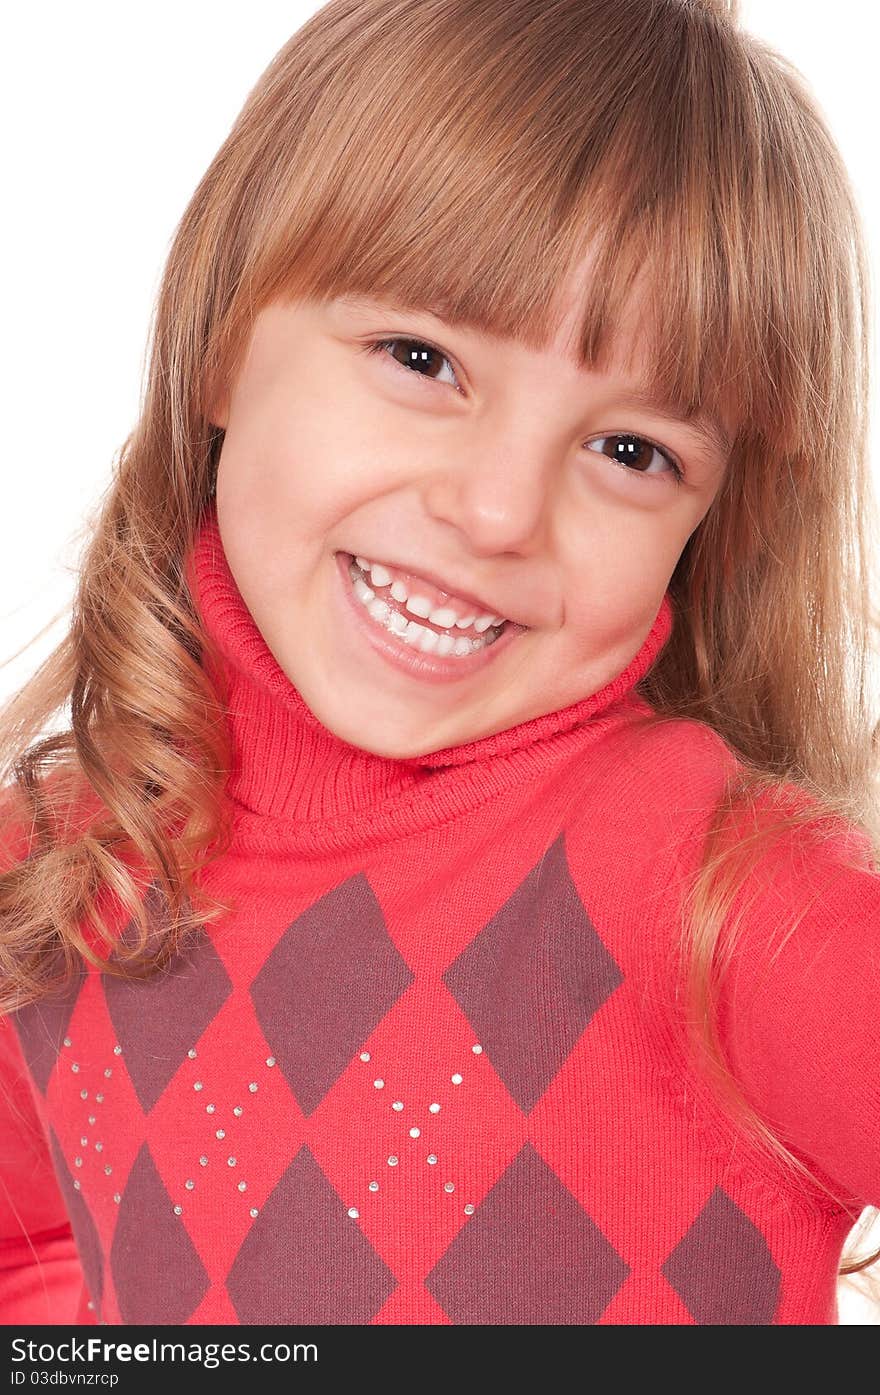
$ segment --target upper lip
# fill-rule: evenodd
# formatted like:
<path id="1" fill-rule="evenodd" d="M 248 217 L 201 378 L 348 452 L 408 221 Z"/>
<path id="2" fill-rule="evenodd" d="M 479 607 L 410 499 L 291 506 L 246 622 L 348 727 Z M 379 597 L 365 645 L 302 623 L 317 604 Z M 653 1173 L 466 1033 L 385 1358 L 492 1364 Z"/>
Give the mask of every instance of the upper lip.
<path id="1" fill-rule="evenodd" d="M 463 587 L 451 582 L 421 565 L 411 565 L 376 556 L 368 551 L 356 555 L 366 557 L 390 568 L 421 578 L 437 588 L 447 597 L 464 601 L 475 608 L 477 614 L 490 614 L 494 616 L 503 616 L 513 624 L 517 624 L 504 610 L 488 603 Z"/>

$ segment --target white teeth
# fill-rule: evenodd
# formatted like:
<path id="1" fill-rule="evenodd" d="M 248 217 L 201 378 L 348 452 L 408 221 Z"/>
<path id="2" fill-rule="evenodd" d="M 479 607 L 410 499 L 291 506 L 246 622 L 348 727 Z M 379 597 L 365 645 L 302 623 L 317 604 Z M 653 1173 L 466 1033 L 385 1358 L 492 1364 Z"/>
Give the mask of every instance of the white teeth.
<path id="1" fill-rule="evenodd" d="M 425 597 L 417 594 L 408 597 L 405 603 L 407 611 L 421 618 L 428 618 L 432 609 L 430 601 Z"/>
<path id="2" fill-rule="evenodd" d="M 367 608 L 368 612 L 373 619 L 383 622 L 387 620 L 391 613 L 391 607 L 382 599 L 374 596 L 367 604 Z"/>
<path id="3" fill-rule="evenodd" d="M 419 623 L 414 619 L 409 621 L 369 587 L 351 565 L 349 571 L 354 592 L 372 619 L 407 644 L 426 653 L 435 653 L 441 656 L 453 655 L 464 658 L 494 642 L 494 638 L 487 637 L 476 639 L 462 635 L 442 634 Z"/>
<path id="4" fill-rule="evenodd" d="M 447 629 L 455 628 L 464 629 L 475 627 L 478 633 L 482 633 L 490 626 L 501 626 L 507 617 L 488 613 L 479 614 L 472 612 L 461 617 L 450 604 L 432 608 L 428 598 L 418 593 L 410 595 L 404 582 L 397 578 L 393 579 L 390 570 L 378 562 L 372 562 L 364 557 L 356 555 L 354 561 L 361 570 L 369 575 L 374 588 L 383 588 L 390 585 L 390 597 L 403 604 L 410 613 L 422 619 L 430 619 L 432 623 Z M 361 598 L 367 601 L 372 598 L 365 593 Z M 369 591 L 366 583 L 361 577 L 361 584 Z"/>
<path id="5" fill-rule="evenodd" d="M 354 583 L 355 595 L 366 605 L 374 599 L 375 594 L 362 578 L 357 578 Z"/>
<path id="6" fill-rule="evenodd" d="M 443 628 L 449 628 L 456 624 L 457 614 L 455 610 L 449 607 L 440 607 L 431 611 L 429 617 L 432 623 Z"/>
<path id="7" fill-rule="evenodd" d="M 377 563 L 373 563 L 370 569 L 371 579 L 375 587 L 383 587 L 388 585 L 392 580 L 392 574 L 384 567 Z"/>
<path id="8" fill-rule="evenodd" d="M 396 634 L 403 634 L 407 629 L 408 623 L 404 616 L 396 611 L 392 611 L 389 617 L 389 626 Z"/>

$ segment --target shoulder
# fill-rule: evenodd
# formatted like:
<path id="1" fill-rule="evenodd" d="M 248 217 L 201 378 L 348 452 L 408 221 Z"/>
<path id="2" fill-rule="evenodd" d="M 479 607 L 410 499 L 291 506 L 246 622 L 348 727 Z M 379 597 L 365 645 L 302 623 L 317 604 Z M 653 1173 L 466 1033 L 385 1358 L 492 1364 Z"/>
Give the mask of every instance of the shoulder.
<path id="1" fill-rule="evenodd" d="M 572 774 L 584 797 L 573 803 L 568 832 L 571 842 L 604 842 L 613 856 L 634 859 L 643 874 L 649 865 L 659 872 L 696 840 L 741 762 L 720 735 L 704 723 L 692 719 L 669 718 L 659 722 L 633 721 L 620 726 L 588 752 L 587 757 Z"/>

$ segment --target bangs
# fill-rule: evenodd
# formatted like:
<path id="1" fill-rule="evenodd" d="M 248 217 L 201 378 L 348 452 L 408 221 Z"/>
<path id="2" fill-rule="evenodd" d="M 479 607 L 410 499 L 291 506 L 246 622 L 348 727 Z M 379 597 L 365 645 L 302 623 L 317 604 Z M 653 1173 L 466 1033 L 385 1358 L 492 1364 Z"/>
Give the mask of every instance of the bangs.
<path id="1" fill-rule="evenodd" d="M 560 313 L 559 291 L 589 258 L 590 275 L 581 279 L 577 352 L 582 367 L 601 367 L 637 292 L 639 351 L 658 399 L 683 416 L 714 412 L 791 452 L 822 428 L 824 387 L 817 365 L 834 362 L 834 337 L 848 321 L 840 305 L 846 248 L 828 246 L 834 211 L 821 207 L 831 182 L 809 167 L 808 108 L 798 100 L 796 78 L 767 77 L 773 58 L 722 18 L 683 0 L 594 0 L 575 5 L 477 0 L 463 9 L 429 1 L 413 6 L 393 3 L 329 5 L 323 37 L 324 61 L 312 64 L 309 74 L 274 132 L 287 172 L 277 178 L 252 267 L 252 308 L 276 298 L 364 293 L 542 348 L 551 338 Z"/>

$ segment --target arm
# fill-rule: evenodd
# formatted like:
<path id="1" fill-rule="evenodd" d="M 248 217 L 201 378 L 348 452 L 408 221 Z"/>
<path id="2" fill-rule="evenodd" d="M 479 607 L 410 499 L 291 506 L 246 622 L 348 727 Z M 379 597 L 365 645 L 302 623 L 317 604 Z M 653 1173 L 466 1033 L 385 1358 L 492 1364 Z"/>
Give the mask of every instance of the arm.
<path id="1" fill-rule="evenodd" d="M 84 1289 L 84 1279 L 70 1224 L 56 1178 L 16 1033 L 9 1019 L 0 1017 L 0 1324 L 33 1323 L 67 1324 L 93 1320 L 91 1313 L 83 1319 L 77 1314 Z"/>
<path id="2" fill-rule="evenodd" d="M 770 854 L 757 896 L 745 912 L 744 933 L 720 995 L 719 1028 L 730 1065 L 748 1100 L 796 1155 L 819 1170 L 819 1175 L 848 1207 L 880 1204 L 880 876 L 868 869 L 847 867 L 836 851 L 840 845 L 833 839 L 821 848 L 798 847 L 796 834 Z M 784 929 L 803 910 L 803 917 L 789 936 Z"/>

